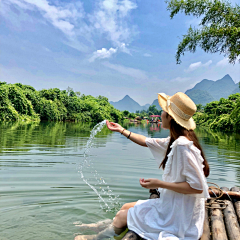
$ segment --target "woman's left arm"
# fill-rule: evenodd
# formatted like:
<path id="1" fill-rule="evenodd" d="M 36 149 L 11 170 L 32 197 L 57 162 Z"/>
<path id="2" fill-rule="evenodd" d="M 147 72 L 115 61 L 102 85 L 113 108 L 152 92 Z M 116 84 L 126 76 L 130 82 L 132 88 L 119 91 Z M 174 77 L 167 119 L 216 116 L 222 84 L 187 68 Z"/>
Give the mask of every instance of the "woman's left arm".
<path id="1" fill-rule="evenodd" d="M 151 178 L 149 179 L 140 179 L 140 185 L 145 188 L 150 189 L 163 188 L 171 190 L 179 193 L 188 194 L 200 194 L 204 191 L 192 188 L 187 182 L 174 182 L 176 183 L 165 182 L 158 179 Z"/>

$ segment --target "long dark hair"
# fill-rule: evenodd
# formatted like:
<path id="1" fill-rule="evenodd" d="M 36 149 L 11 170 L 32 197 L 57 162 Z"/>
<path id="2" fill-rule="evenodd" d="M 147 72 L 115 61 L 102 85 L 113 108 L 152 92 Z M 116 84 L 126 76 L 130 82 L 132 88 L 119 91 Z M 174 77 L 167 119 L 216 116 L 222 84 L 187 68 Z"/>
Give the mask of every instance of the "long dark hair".
<path id="1" fill-rule="evenodd" d="M 209 176 L 209 174 L 210 170 L 209 165 L 206 159 L 201 146 L 195 133 L 193 130 L 188 130 L 180 125 L 172 118 L 170 121 L 170 141 L 164 158 L 159 167 L 160 169 L 161 167 L 164 169 L 168 158 L 167 156 L 169 153 L 171 149 L 170 147 L 172 144 L 178 137 L 183 136 L 187 137 L 190 141 L 193 141 L 193 144 L 201 151 L 201 155 L 204 160 L 203 165 L 204 165 L 204 169 L 203 169 L 205 177 Z M 166 117 L 170 116 L 169 115 L 168 112 Z"/>

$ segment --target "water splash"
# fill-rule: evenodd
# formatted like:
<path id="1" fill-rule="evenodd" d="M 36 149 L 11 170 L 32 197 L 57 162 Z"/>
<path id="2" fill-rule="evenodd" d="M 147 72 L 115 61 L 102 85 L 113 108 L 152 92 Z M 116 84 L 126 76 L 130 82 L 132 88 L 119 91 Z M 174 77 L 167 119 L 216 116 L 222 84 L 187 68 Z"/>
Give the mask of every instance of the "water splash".
<path id="1" fill-rule="evenodd" d="M 98 174 L 97 170 L 94 170 L 93 165 L 89 156 L 90 151 L 94 143 L 93 141 L 95 137 L 102 129 L 105 125 L 106 124 L 106 120 L 105 120 L 95 125 L 91 132 L 90 136 L 87 142 L 86 148 L 83 155 L 84 159 L 82 163 L 78 166 L 78 174 L 79 172 L 82 179 L 96 194 L 98 196 L 101 208 L 106 211 L 114 211 L 118 209 L 120 205 L 119 200 L 119 196 L 115 195 L 113 192 L 102 177 Z M 91 173 L 94 178 L 96 182 L 94 185 L 90 184 L 88 180 L 84 175 L 84 170 L 88 169 L 91 168 Z M 95 186 L 99 186 L 100 185 L 101 192 L 98 191 Z M 103 195 L 107 196 L 107 200 Z"/>

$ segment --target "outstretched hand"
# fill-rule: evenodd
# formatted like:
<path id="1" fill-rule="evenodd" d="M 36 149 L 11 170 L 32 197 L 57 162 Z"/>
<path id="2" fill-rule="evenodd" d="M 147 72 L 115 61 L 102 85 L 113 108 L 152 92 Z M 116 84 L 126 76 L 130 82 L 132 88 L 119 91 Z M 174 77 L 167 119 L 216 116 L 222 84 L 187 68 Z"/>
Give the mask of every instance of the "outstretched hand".
<path id="1" fill-rule="evenodd" d="M 139 181 L 141 186 L 148 189 L 155 189 L 161 187 L 161 185 L 162 181 L 158 179 L 152 178 L 148 179 L 140 179 Z"/>
<path id="2" fill-rule="evenodd" d="M 107 120 L 106 119 L 106 124 L 109 130 L 113 131 L 120 132 L 124 129 L 123 128 L 120 124 L 112 122 L 110 122 Z"/>

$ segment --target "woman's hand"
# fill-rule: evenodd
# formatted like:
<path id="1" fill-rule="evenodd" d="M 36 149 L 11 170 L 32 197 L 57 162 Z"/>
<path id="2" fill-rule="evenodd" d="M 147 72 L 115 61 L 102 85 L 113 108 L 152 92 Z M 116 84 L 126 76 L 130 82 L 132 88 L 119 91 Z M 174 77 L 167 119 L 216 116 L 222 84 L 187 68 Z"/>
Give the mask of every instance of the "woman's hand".
<path id="1" fill-rule="evenodd" d="M 122 132 L 123 128 L 120 124 L 111 122 L 110 123 L 107 119 L 106 124 L 109 130 L 118 132 Z"/>
<path id="2" fill-rule="evenodd" d="M 141 186 L 148 189 L 155 189 L 161 187 L 161 185 L 162 181 L 158 179 L 152 178 L 148 179 L 140 179 L 139 181 Z"/>
<path id="3" fill-rule="evenodd" d="M 193 188 L 186 182 L 165 182 L 158 179 L 150 178 L 152 179 L 140 179 L 140 183 L 142 187 L 149 189 L 163 188 L 174 191 L 179 193 L 188 194 L 200 194 L 204 191 L 202 190 L 198 190 Z"/>

